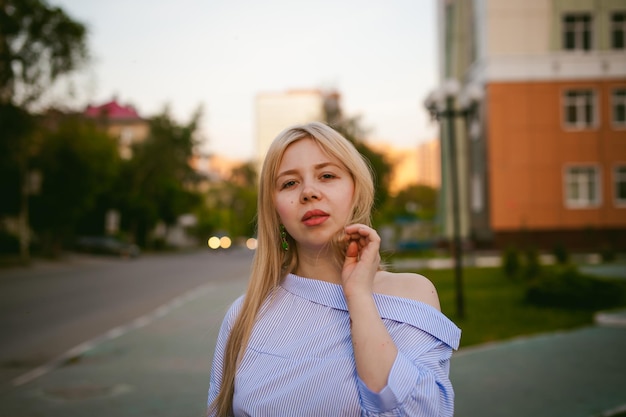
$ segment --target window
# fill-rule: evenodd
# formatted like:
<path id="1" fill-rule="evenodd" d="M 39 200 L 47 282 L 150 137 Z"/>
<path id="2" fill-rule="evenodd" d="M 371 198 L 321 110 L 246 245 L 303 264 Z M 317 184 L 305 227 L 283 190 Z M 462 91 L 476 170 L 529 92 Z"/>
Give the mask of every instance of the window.
<path id="1" fill-rule="evenodd" d="M 567 168 L 565 173 L 566 199 L 566 206 L 570 208 L 584 208 L 595 207 L 600 204 L 600 200 L 599 173 L 597 167 L 593 166 L 572 166 Z"/>
<path id="2" fill-rule="evenodd" d="M 120 135 L 120 143 L 125 146 L 129 146 L 132 144 L 134 136 L 134 132 L 133 132 L 132 128 L 126 127 L 121 130 Z"/>
<path id="3" fill-rule="evenodd" d="M 567 14 L 563 16 L 563 49 L 568 50 L 591 50 L 592 36 L 592 19 L 590 13 L 578 13 L 576 14 Z"/>
<path id="4" fill-rule="evenodd" d="M 612 49 L 626 49 L 626 12 L 616 12 L 611 15 L 611 45 Z"/>
<path id="5" fill-rule="evenodd" d="M 566 128 L 581 129 L 587 129 L 595 126 L 596 114 L 596 102 L 594 90 L 583 89 L 579 90 L 566 90 L 564 96 L 564 124 Z"/>
<path id="6" fill-rule="evenodd" d="M 478 173 L 474 173 L 472 176 L 472 180 L 471 184 L 472 188 L 471 200 L 472 210 L 474 213 L 478 213 L 482 212 L 484 208 L 484 204 L 483 189 L 481 179 Z"/>
<path id="7" fill-rule="evenodd" d="M 626 206 L 626 165 L 619 165 L 614 168 L 614 181 L 615 199 L 616 205 L 621 206 Z"/>
<path id="8" fill-rule="evenodd" d="M 626 88 L 621 88 L 613 90 L 611 98 L 612 112 L 612 117 L 613 125 L 617 127 L 626 127 Z"/>

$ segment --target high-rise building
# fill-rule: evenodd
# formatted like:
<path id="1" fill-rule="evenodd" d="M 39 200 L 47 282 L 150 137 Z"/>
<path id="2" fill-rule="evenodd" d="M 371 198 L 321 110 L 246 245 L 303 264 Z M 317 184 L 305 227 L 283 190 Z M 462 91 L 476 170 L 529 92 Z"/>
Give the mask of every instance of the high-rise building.
<path id="1" fill-rule="evenodd" d="M 501 247 L 513 243 L 549 248 L 561 244 L 577 247 L 598 248 L 602 246 L 626 247 L 626 5 L 623 0 L 438 0 L 441 83 L 456 78 L 464 87 L 482 90 L 482 99 L 474 113 L 455 120 L 455 139 L 460 173 L 460 216 L 464 235 L 478 241 L 489 242 Z M 449 158 L 446 150 L 451 142 L 450 129 L 442 128 L 444 195 L 449 196 Z"/>
<path id="2" fill-rule="evenodd" d="M 439 188 L 440 184 L 440 156 L 439 141 L 435 139 L 421 143 L 411 148 L 404 148 L 395 147 L 386 142 L 368 143 L 368 146 L 378 153 L 383 154 L 387 162 L 391 164 L 392 170 L 389 185 L 389 190 L 390 194 L 395 195 L 400 191 L 412 185 L 426 185 L 435 188 Z"/>
<path id="3" fill-rule="evenodd" d="M 441 184 L 441 160 L 440 156 L 441 152 L 439 139 L 433 139 L 419 144 L 417 148 L 417 177 L 416 181 L 418 184 L 427 185 L 435 188 L 439 188 Z"/>
<path id="4" fill-rule="evenodd" d="M 256 96 L 256 105 L 257 160 L 260 165 L 273 139 L 284 129 L 296 124 L 317 121 L 323 121 L 325 117 L 324 108 L 326 95 L 321 90 L 291 90 L 284 92 L 261 93 Z"/>

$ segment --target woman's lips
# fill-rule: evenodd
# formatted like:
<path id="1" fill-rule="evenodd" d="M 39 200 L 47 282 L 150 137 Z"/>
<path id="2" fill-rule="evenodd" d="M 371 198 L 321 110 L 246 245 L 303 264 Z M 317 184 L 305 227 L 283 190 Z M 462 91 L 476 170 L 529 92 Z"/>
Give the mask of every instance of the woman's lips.
<path id="1" fill-rule="evenodd" d="M 305 213 L 301 220 L 304 225 L 309 226 L 315 226 L 321 224 L 327 220 L 329 216 L 329 214 L 321 210 L 313 210 Z"/>

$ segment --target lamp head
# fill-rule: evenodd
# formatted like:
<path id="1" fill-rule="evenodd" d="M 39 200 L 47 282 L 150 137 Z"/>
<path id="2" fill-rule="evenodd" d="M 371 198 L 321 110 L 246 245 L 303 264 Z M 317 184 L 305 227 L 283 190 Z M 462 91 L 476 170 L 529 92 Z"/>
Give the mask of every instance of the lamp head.
<path id="1" fill-rule="evenodd" d="M 458 104 L 459 108 L 463 110 L 468 110 L 480 103 L 483 97 L 483 93 L 482 89 L 478 84 L 470 83 L 463 88 L 459 95 Z"/>
<path id="2" fill-rule="evenodd" d="M 453 78 L 450 78 L 445 80 L 441 88 L 442 91 L 446 99 L 451 98 L 456 98 L 460 91 L 460 85 L 459 81 Z"/>

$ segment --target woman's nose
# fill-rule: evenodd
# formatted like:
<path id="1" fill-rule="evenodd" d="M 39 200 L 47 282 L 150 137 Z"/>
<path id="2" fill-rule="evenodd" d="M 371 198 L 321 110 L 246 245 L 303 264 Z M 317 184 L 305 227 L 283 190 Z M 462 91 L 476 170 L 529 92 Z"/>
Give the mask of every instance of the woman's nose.
<path id="1" fill-rule="evenodd" d="M 313 187 L 309 185 L 306 185 L 302 190 L 301 197 L 301 201 L 304 202 L 308 202 L 314 200 L 319 200 L 320 196 L 320 194 L 318 190 Z"/>

